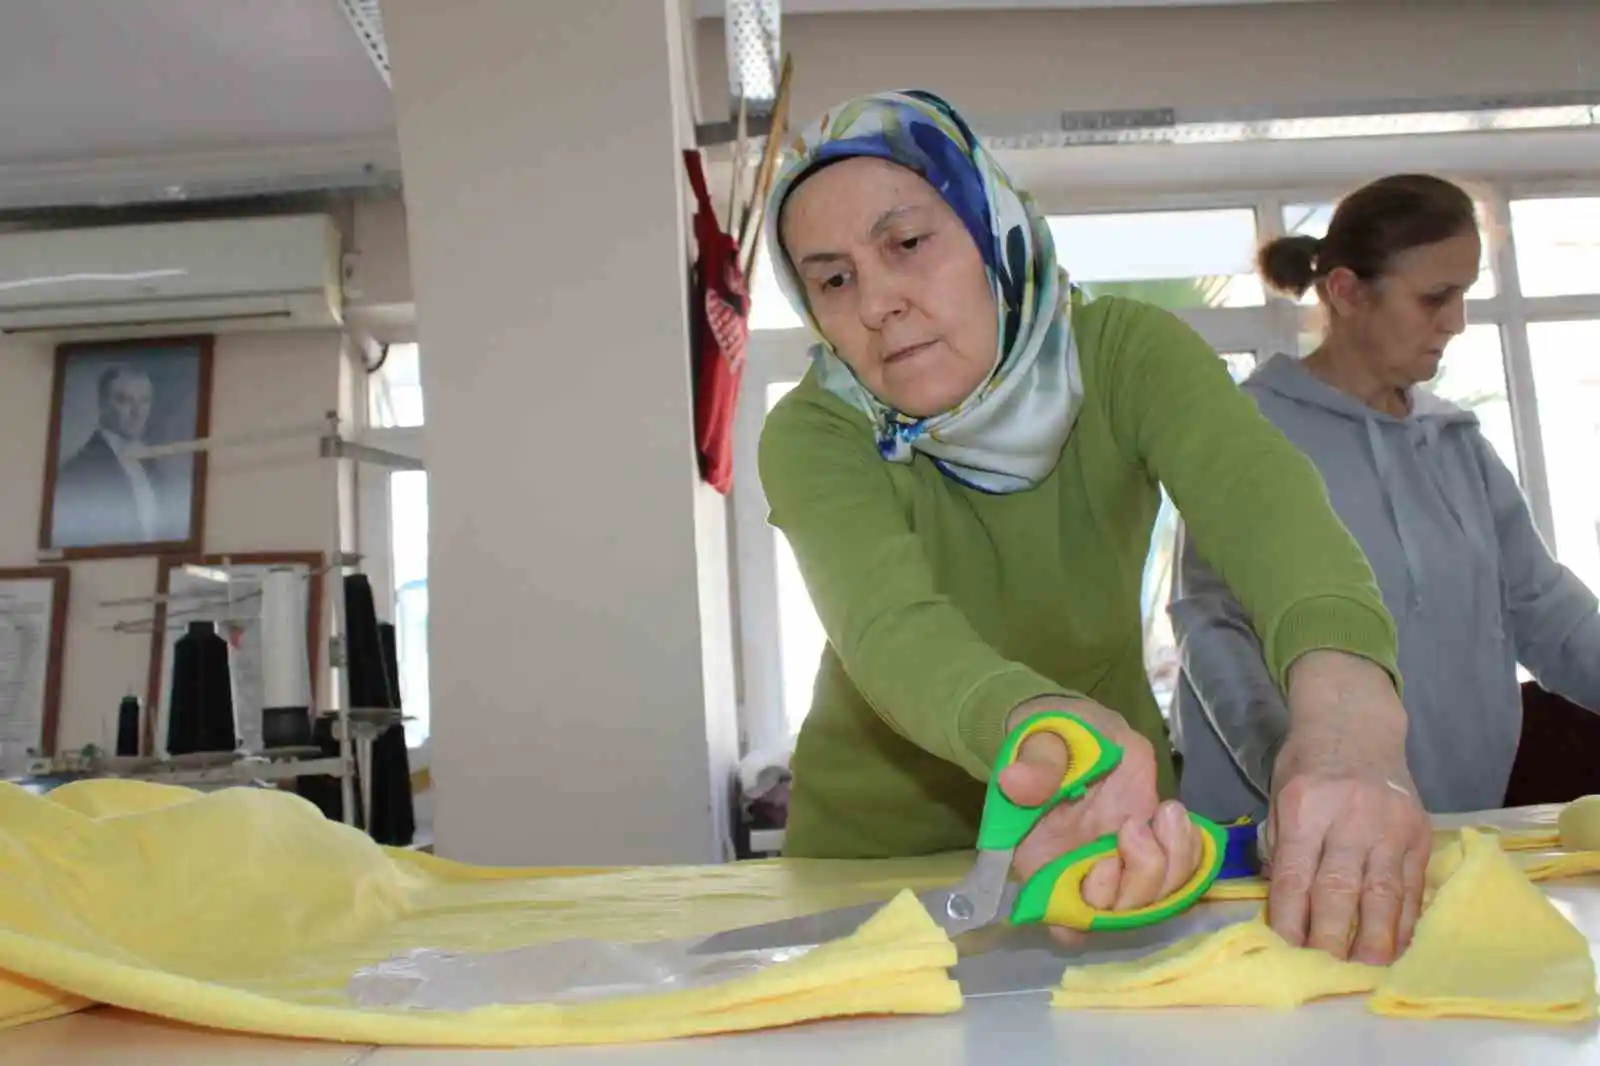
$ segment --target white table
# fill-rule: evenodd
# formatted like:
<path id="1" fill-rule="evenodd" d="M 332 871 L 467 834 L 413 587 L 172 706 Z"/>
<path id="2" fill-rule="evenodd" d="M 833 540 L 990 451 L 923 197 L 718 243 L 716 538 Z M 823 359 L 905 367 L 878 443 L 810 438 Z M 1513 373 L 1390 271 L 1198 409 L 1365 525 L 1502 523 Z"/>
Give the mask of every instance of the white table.
<path id="1" fill-rule="evenodd" d="M 1155 1062 L 1175 1066 L 1254 1063 L 1301 1066 L 1448 1063 L 1455 1066 L 1600 1064 L 1600 1026 L 1529 1026 L 1501 1021 L 1406 1021 L 1370 1015 L 1359 997 L 1315 1003 L 1287 1012 L 1229 1009 L 1104 1012 L 1052 1010 L 1042 994 L 970 998 L 961 1014 L 941 1017 L 827 1022 L 772 1032 L 612 1048 L 491 1051 L 379 1048 L 306 1043 L 207 1033 L 115 1010 L 91 1010 L 0 1035 L 0 1062 L 42 1066 L 215 1066 L 436 1066 L 479 1062 L 510 1066 L 732 1066 L 758 1062 L 765 1066 L 878 1066 L 891 1061 L 927 1066 L 1088 1066 L 1101 1063 Z M 1586 877 L 1546 886 L 1594 945 L 1600 943 L 1600 877 Z M 996 967 L 1058 975 L 1062 964 L 1026 947 L 965 961 L 958 972 L 980 987 Z M 1208 904 L 1140 939 L 1163 942 L 1245 917 L 1256 904 Z M 1554 824 L 1555 808 L 1532 808 L 1436 820 L 1440 825 L 1491 824 L 1510 829 Z M 1130 951 L 1125 945 L 1096 951 L 1097 961 Z"/>

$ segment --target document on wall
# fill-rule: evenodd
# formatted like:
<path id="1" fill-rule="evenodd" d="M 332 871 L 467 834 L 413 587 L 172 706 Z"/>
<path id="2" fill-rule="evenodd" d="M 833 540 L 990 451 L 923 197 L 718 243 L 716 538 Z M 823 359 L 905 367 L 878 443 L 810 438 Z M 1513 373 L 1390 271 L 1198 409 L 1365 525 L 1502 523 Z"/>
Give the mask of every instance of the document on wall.
<path id="1" fill-rule="evenodd" d="M 0 581 L 0 775 L 15 775 L 25 771 L 30 751 L 42 751 L 46 692 L 54 606 L 54 584 L 47 578 Z"/>

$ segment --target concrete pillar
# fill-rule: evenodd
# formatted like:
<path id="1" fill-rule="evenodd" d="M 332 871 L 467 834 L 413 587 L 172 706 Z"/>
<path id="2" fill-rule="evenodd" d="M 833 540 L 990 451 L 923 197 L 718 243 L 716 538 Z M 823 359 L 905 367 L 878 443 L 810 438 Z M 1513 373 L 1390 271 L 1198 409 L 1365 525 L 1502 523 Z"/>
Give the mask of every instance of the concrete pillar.
<path id="1" fill-rule="evenodd" d="M 687 308 L 688 204 L 680 151 L 693 137 L 679 0 L 455 0 L 386 0 L 426 403 L 430 506 L 430 656 L 437 851 L 450 858 L 492 864 L 591 864 L 718 861 L 723 857 L 731 766 L 736 750 L 723 502 L 698 482 L 693 450 Z"/>

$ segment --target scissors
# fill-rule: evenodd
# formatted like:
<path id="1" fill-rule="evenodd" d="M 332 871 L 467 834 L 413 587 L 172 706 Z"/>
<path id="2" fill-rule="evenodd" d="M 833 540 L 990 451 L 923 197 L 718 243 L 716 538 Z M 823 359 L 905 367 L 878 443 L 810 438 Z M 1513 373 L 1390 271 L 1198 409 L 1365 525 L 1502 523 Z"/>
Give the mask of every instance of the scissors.
<path id="1" fill-rule="evenodd" d="M 1222 872 L 1230 835 L 1211 820 L 1191 812 L 1188 816 L 1200 831 L 1202 855 L 1195 873 L 1169 896 L 1140 908 L 1116 912 L 1095 908 L 1082 898 L 1082 884 L 1097 862 L 1117 853 L 1116 833 L 1109 833 L 1053 860 L 1020 884 L 1010 879 L 1014 850 L 1048 812 L 1060 804 L 1081 799 L 1088 788 L 1111 772 L 1123 759 L 1123 749 L 1070 712 L 1046 711 L 1029 717 L 1010 732 L 1003 743 L 989 781 L 977 839 L 977 857 L 968 875 L 952 888 L 923 893 L 917 897 L 935 921 L 952 937 L 1004 921 L 1014 925 L 1046 923 L 1083 931 L 1125 930 L 1155 924 L 1181 913 L 1200 899 Z M 818 943 L 848 930 L 839 928 L 846 922 L 869 915 L 879 904 L 749 927 L 713 936 L 694 949 L 694 954 Z M 1067 771 L 1054 797 L 1032 808 L 1014 803 L 999 789 L 1000 774 L 1017 760 L 1023 743 L 1039 733 L 1052 733 L 1063 741 L 1069 754 Z"/>

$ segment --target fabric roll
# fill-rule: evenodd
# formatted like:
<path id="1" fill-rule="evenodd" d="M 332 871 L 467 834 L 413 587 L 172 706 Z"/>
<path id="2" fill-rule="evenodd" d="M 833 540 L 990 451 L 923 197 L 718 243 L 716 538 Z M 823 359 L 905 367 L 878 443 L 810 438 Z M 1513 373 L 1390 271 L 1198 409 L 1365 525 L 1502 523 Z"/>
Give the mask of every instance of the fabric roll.
<path id="1" fill-rule="evenodd" d="M 389 688 L 390 675 L 384 664 L 384 654 L 370 579 L 365 574 L 352 574 L 345 577 L 346 619 L 346 638 L 351 706 L 357 708 L 393 708 L 399 705 L 398 695 Z"/>
<path id="2" fill-rule="evenodd" d="M 139 699 L 131 694 L 123 697 L 119 704 L 116 752 L 117 756 L 137 756 L 139 752 L 141 725 L 141 711 Z"/>
<path id="3" fill-rule="evenodd" d="M 414 841 L 416 827 L 408 747 L 403 723 L 396 722 L 374 743 L 372 809 L 369 831 L 377 843 L 395 846 L 407 846 Z M 382 660 L 386 675 L 386 691 L 392 695 L 394 707 L 400 708 L 396 631 L 391 623 L 380 623 L 378 627 Z"/>
<path id="4" fill-rule="evenodd" d="M 401 705 L 394 625 L 378 622 L 371 582 L 365 574 L 355 574 L 345 577 L 347 658 L 351 707 L 399 709 Z M 372 812 L 361 810 L 362 792 L 358 781 L 355 791 L 356 824 L 363 826 L 377 843 L 405 847 L 415 839 L 415 809 L 411 789 L 409 759 L 403 724 L 397 722 L 374 740 L 372 756 Z M 331 777 L 299 779 L 295 791 L 316 805 L 329 819 L 342 820 L 344 814 L 338 781 Z M 330 718 L 319 718 L 313 739 L 327 755 L 337 756 L 339 748 Z"/>
<path id="5" fill-rule="evenodd" d="M 310 681 L 307 657 L 305 584 L 300 573 L 289 567 L 275 567 L 265 573 L 262 580 L 260 626 L 261 661 L 264 708 L 308 708 Z"/>
<path id="6" fill-rule="evenodd" d="M 210 621 L 189 622 L 185 635 L 175 643 L 170 701 L 167 748 L 169 754 L 236 750 L 238 741 L 232 693 L 228 642 L 216 632 L 215 624 Z"/>

